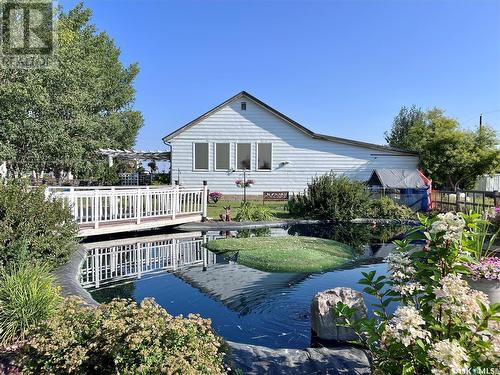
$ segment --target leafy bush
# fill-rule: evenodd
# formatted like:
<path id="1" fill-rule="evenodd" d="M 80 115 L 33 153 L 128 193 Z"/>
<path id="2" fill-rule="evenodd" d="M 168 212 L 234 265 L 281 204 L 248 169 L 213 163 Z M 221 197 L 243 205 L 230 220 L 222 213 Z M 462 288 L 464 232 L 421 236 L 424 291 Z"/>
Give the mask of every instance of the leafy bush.
<path id="1" fill-rule="evenodd" d="M 336 322 L 354 329 L 359 338 L 359 342 L 370 349 L 376 374 L 460 374 L 500 367 L 500 304 L 490 302 L 484 293 L 471 288 L 462 276 L 470 271 L 463 265 L 469 263 L 477 241 L 473 238 L 478 235 L 474 228 L 475 217 L 448 212 L 431 219 L 421 216 L 421 226 L 413 230 L 404 241 L 396 241 L 396 251 L 387 257 L 389 276 L 377 276 L 375 271 L 363 273 L 363 278 L 359 283 L 366 286 L 364 291 L 377 299 L 378 303 L 373 305 L 375 317 L 354 320 L 355 310 L 340 302 L 336 307 Z M 426 242 L 424 249 L 416 252 L 411 240 Z M 400 304 L 394 313 L 389 313 L 388 305 L 394 301 Z"/>
<path id="2" fill-rule="evenodd" d="M 314 178 L 308 185 L 303 195 L 293 195 L 289 202 L 289 211 L 293 216 L 340 221 L 345 221 L 365 216 L 368 208 L 369 199 L 365 189 L 366 187 L 364 183 L 357 181 L 352 181 L 344 176 L 336 176 L 334 172 Z"/>
<path id="3" fill-rule="evenodd" d="M 392 219 L 409 219 L 413 216 L 413 212 L 408 206 L 400 205 L 388 197 L 382 197 L 379 199 L 372 199 L 369 204 L 369 210 L 366 216 L 371 218 Z"/>
<path id="4" fill-rule="evenodd" d="M 16 339 L 24 339 L 29 330 L 52 315 L 56 309 L 59 299 L 59 289 L 55 286 L 53 276 L 50 275 L 48 267 L 40 265 L 25 264 L 7 269 L 4 268 L 0 273 L 0 344 L 5 345 L 10 343 Z"/>
<path id="5" fill-rule="evenodd" d="M 74 221 L 70 211 L 60 200 L 45 200 L 45 191 L 43 187 L 30 188 L 24 180 L 13 180 L 4 185 L 0 184 L 0 264 L 7 264 L 18 263 L 28 260 L 37 260 L 42 259 L 52 265 L 60 264 L 66 260 L 73 249 L 78 228 Z"/>
<path id="6" fill-rule="evenodd" d="M 272 213 L 269 207 L 262 205 L 255 204 L 248 202 L 242 204 L 237 214 L 236 219 L 238 221 L 267 221 L 272 219 L 273 217 Z"/>
<path id="7" fill-rule="evenodd" d="M 151 299 L 144 299 L 139 306 L 130 300 L 116 299 L 109 303 L 93 307 L 85 305 L 78 298 L 70 298 L 60 305 L 60 310 L 38 328 L 26 345 L 22 359 L 23 371 L 29 374 L 67 373 L 86 374 L 157 374 L 162 373 L 175 374 L 220 374 L 225 373 L 223 362 L 224 356 L 223 341 L 213 333 L 209 320 L 203 319 L 196 315 L 191 315 L 187 318 L 171 316 Z"/>

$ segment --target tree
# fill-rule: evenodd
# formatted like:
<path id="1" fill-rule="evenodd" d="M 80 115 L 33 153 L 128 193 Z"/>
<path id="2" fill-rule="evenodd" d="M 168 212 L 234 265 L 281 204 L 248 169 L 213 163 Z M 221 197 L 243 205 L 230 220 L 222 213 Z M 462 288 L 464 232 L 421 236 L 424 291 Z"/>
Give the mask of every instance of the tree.
<path id="1" fill-rule="evenodd" d="M 500 149 L 497 148 L 498 140 L 495 130 L 487 126 L 483 126 L 480 130 L 472 131 L 461 129 L 456 119 L 445 116 L 444 111 L 435 107 L 423 113 L 423 120 L 410 125 L 404 132 L 398 132 L 401 127 L 398 121 L 399 115 L 395 118 L 390 135 L 401 135 L 400 139 L 395 137 L 400 148 L 418 152 L 420 156 L 420 166 L 425 174 L 432 179 L 434 184 L 439 187 L 446 187 L 454 190 L 458 188 L 471 188 L 478 175 L 499 172 L 500 168 Z"/>
<path id="2" fill-rule="evenodd" d="M 424 125 L 425 113 L 414 105 L 410 108 L 403 106 L 396 117 L 394 118 L 392 127 L 390 131 L 385 133 L 385 139 L 391 147 L 398 148 L 405 150 L 415 151 L 415 145 L 410 136 L 411 129 Z"/>
<path id="3" fill-rule="evenodd" d="M 139 71 L 136 63 L 125 68 L 119 60 L 120 52 L 106 32 L 99 32 L 90 21 L 91 11 L 80 4 L 66 13 L 59 9 L 57 25 L 58 49 L 55 57 L 56 62 L 51 68 L 31 70 L 0 70 L 0 141 L 0 160 L 7 160 L 10 173 L 53 171 L 58 176 L 64 171 L 71 171 L 82 177 L 89 175 L 102 160 L 94 152 L 100 148 L 129 148 L 133 146 L 137 133 L 143 122 L 141 114 L 133 109 L 135 93 L 132 83 Z"/>

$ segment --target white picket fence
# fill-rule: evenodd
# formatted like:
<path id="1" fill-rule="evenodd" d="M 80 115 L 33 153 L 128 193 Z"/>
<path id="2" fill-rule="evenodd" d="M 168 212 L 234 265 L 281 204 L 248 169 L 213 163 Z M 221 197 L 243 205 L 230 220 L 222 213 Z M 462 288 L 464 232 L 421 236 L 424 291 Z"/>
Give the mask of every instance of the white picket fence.
<path id="1" fill-rule="evenodd" d="M 199 214 L 206 218 L 207 208 L 207 184 L 200 188 L 182 188 L 175 186 L 152 187 L 148 186 L 140 187 L 55 187 L 47 188 L 47 197 L 62 198 L 68 204 L 77 223 L 83 225 L 91 224 L 95 229 L 99 228 L 99 223 L 127 221 L 133 220 L 139 225 L 142 219 L 168 217 L 174 220 L 178 214 Z"/>
<path id="2" fill-rule="evenodd" d="M 99 247 L 88 249 L 80 272 L 80 282 L 83 287 L 93 287 L 97 288 L 101 285 L 107 283 L 135 277 L 139 278 L 144 275 L 167 270 L 175 270 L 181 267 L 200 265 L 207 266 L 216 263 L 216 256 L 201 245 L 206 241 L 206 236 L 183 239 L 174 238 L 142 242 L 121 244 L 114 246 Z"/>

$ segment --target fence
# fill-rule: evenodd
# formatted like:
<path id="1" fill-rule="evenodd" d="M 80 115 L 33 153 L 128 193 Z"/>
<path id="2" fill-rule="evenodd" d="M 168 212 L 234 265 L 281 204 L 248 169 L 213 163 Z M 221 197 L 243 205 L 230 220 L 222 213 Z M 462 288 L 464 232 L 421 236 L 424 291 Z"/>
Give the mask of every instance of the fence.
<path id="1" fill-rule="evenodd" d="M 80 282 L 83 287 L 98 287 L 103 284 L 135 277 L 139 278 L 144 275 L 167 270 L 175 270 L 181 267 L 200 265 L 207 266 L 216 263 L 216 256 L 201 245 L 206 241 L 206 236 L 185 238 L 168 238 L 149 241 L 141 241 L 137 239 L 133 242 L 112 246 L 88 248 L 80 273 Z"/>
<path id="2" fill-rule="evenodd" d="M 47 195 L 65 200 L 69 206 L 77 223 L 81 225 L 92 224 L 95 229 L 99 228 L 99 223 L 127 221 L 134 220 L 138 225 L 144 219 L 166 216 L 174 220 L 178 214 L 199 214 L 206 218 L 207 206 L 207 184 L 201 188 L 193 189 L 166 186 L 154 187 L 70 187 L 66 188 L 58 187 L 47 188 Z"/>
<path id="3" fill-rule="evenodd" d="M 432 191 L 432 209 L 442 212 L 450 211 L 461 212 L 467 212 L 471 210 L 482 212 L 488 211 L 500 205 L 500 193 L 497 191 L 463 190 L 459 190 L 455 191 Z"/>

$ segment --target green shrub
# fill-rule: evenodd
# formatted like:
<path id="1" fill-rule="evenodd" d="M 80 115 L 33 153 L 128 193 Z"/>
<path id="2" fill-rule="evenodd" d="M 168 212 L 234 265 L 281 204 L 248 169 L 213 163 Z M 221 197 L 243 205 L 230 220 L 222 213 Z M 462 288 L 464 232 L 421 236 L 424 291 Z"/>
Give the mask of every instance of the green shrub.
<path id="1" fill-rule="evenodd" d="M 224 342 L 213 333 L 209 320 L 203 319 L 196 315 L 191 315 L 187 318 L 171 316 L 151 299 L 144 299 L 139 306 L 134 302 L 122 299 L 116 299 L 109 303 L 94 307 L 84 305 L 80 299 L 70 298 L 61 304 L 60 311 L 40 326 L 25 346 L 22 362 L 24 372 L 30 374 L 157 374 L 161 373 L 174 374 L 225 374 L 223 363 L 224 355 Z"/>
<path id="2" fill-rule="evenodd" d="M 248 202 L 242 204 L 237 214 L 236 219 L 238 221 L 265 221 L 272 220 L 273 216 L 269 207 L 262 205 L 255 204 Z"/>
<path id="3" fill-rule="evenodd" d="M 4 268 L 0 273 L 0 344 L 5 345 L 10 343 L 16 339 L 24 339 L 29 330 L 52 315 L 56 309 L 59 299 L 59 289 L 55 286 L 53 276 L 51 276 L 47 267 L 40 265 L 25 264 L 19 266 L 13 267 L 8 270 Z"/>
<path id="4" fill-rule="evenodd" d="M 365 189 L 367 185 L 358 181 L 352 181 L 344 176 L 336 176 L 334 172 L 314 178 L 308 185 L 303 194 L 299 195 L 294 195 L 289 202 L 289 210 L 292 216 L 339 221 L 345 221 L 365 216 L 368 206 L 369 199 Z"/>
<path id="5" fill-rule="evenodd" d="M 53 266 L 65 261 L 73 249 L 78 228 L 74 221 L 70 211 L 60 200 L 46 200 L 44 187 L 30 188 L 24 180 L 13 180 L 4 185 L 0 183 L 0 265 L 19 263 L 29 260 L 42 260 Z"/>
<path id="6" fill-rule="evenodd" d="M 379 199 L 373 199 L 370 201 L 370 205 L 368 213 L 366 216 L 371 218 L 394 219 L 409 219 L 413 216 L 413 212 L 408 206 L 400 205 L 388 197 L 382 197 Z"/>

